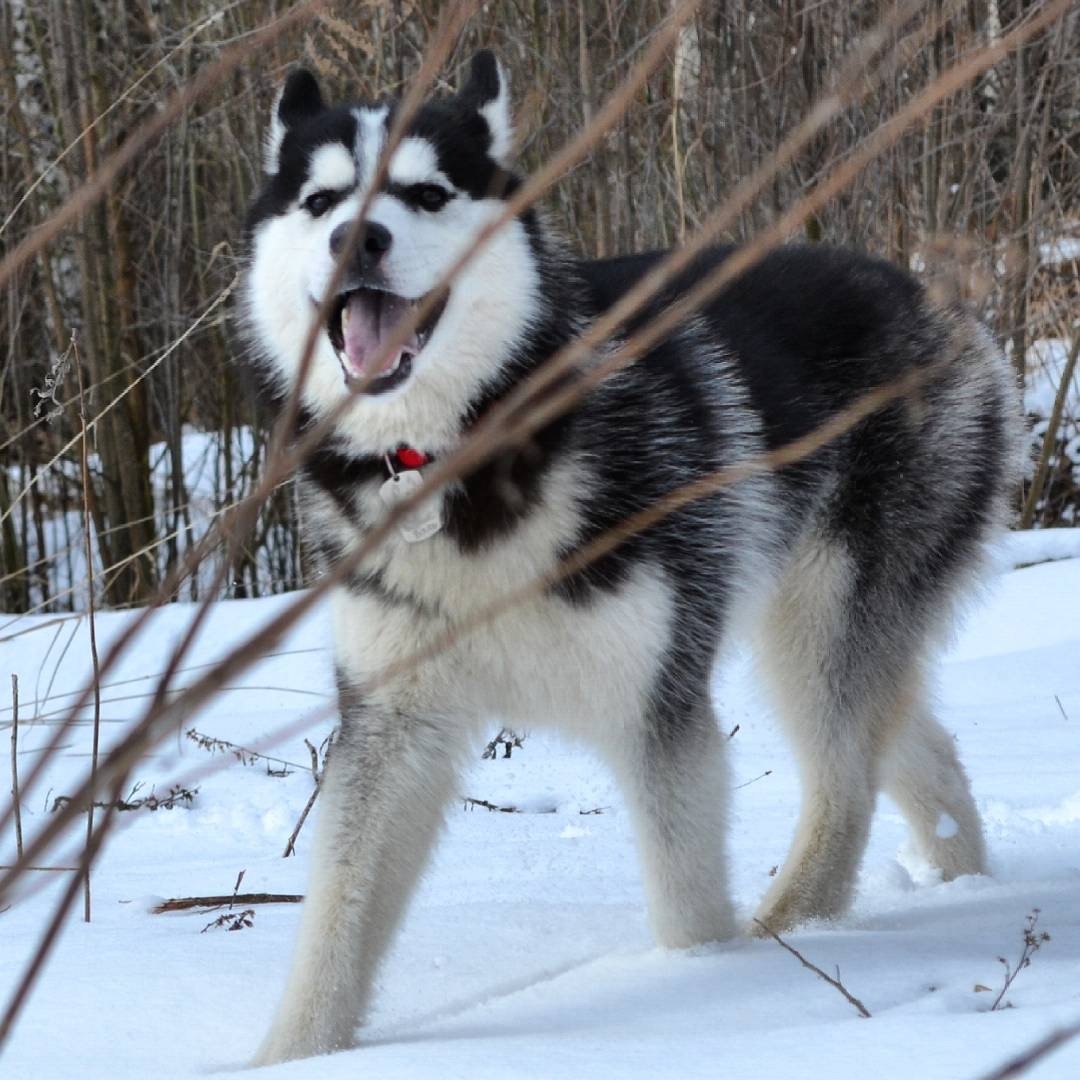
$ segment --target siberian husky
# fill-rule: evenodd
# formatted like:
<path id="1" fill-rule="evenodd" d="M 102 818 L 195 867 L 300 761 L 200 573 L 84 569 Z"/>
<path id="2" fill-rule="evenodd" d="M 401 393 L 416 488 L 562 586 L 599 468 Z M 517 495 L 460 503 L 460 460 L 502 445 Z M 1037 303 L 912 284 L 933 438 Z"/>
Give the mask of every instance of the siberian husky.
<path id="1" fill-rule="evenodd" d="M 341 724 L 322 794 L 311 881 L 288 987 L 256 1062 L 275 1062 L 349 1047 L 369 1001 L 373 978 L 429 857 L 460 771 L 492 717 L 519 728 L 550 724 L 596 748 L 618 777 L 636 833 L 651 922 L 658 943 L 674 948 L 727 939 L 737 931 L 724 865 L 728 770 L 708 687 L 715 657 L 736 624 L 747 631 L 799 762 L 804 795 L 793 846 L 756 916 L 773 931 L 842 914 L 849 902 L 879 789 L 890 793 L 909 820 L 919 851 L 946 879 L 986 870 L 981 824 L 953 739 L 931 714 L 925 665 L 957 595 L 975 574 L 986 538 L 1001 524 L 1017 469 L 1017 405 L 1009 367 L 979 323 L 896 268 L 865 255 L 821 247 L 785 246 L 766 257 L 639 360 L 604 380 L 568 413 L 451 486 L 361 563 L 332 595 Z M 460 92 L 425 103 L 391 157 L 301 388 L 300 425 L 311 425 L 350 395 L 356 399 L 302 470 L 307 539 L 327 566 L 347 555 L 385 513 L 384 487 L 455 451 L 484 414 L 613 303 L 663 256 L 659 252 L 591 262 L 573 257 L 533 209 L 520 214 L 461 273 L 404 345 L 380 361 L 380 346 L 521 183 L 510 162 L 513 140 L 506 76 L 490 52 L 478 53 Z M 283 402 L 296 381 L 308 328 L 372 180 L 394 116 L 394 103 L 328 106 L 312 74 L 294 72 L 275 103 L 266 145 L 265 183 L 250 212 L 246 313 L 268 397 Z M 681 509 L 432 658 L 387 680 L 379 674 L 678 486 L 802 437 L 869 389 L 934 362 L 917 396 L 890 404 L 803 462 L 740 482 Z M 729 254 L 715 248 L 622 330 L 642 325 Z"/>

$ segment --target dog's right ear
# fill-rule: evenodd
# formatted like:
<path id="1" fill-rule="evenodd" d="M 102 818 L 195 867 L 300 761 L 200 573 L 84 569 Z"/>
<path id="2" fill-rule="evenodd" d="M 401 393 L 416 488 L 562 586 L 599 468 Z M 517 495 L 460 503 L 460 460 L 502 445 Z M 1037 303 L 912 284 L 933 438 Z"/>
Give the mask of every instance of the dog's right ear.
<path id="1" fill-rule="evenodd" d="M 267 132 L 264 147 L 264 167 L 267 174 L 271 175 L 277 172 L 279 151 L 286 132 L 290 127 L 323 111 L 325 103 L 314 75 L 306 69 L 297 69 L 290 74 L 278 94 L 273 107 L 270 126 Z"/>

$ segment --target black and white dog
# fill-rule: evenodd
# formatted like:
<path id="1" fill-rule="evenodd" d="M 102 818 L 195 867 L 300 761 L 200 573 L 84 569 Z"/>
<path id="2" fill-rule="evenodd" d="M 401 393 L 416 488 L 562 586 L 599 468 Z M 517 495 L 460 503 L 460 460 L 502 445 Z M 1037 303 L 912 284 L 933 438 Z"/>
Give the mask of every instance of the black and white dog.
<path id="1" fill-rule="evenodd" d="M 373 978 L 434 843 L 460 770 L 492 716 L 520 729 L 549 723 L 598 749 L 618 776 L 635 826 L 654 934 L 667 947 L 722 940 L 736 932 L 723 855 L 728 774 L 708 687 L 715 658 L 735 625 L 748 629 L 800 765 L 805 797 L 792 849 L 757 915 L 771 929 L 842 914 L 848 904 L 879 788 L 890 792 L 908 817 L 921 853 L 947 878 L 986 870 L 981 824 L 952 739 L 931 714 L 924 678 L 928 654 L 1004 512 L 1019 455 L 1017 408 L 1009 366 L 971 316 L 932 297 L 905 273 L 863 254 L 787 246 L 764 259 L 641 359 L 603 381 L 570 412 L 448 488 L 366 559 L 332 597 L 342 724 L 324 787 L 311 883 L 289 986 L 257 1061 L 262 1064 L 349 1047 L 369 999 Z M 354 403 L 303 470 L 308 539 L 329 564 L 347 554 L 385 513 L 384 488 L 459 447 L 479 418 L 613 303 L 662 256 L 654 253 L 589 263 L 572 257 L 531 209 L 510 222 L 439 298 L 425 324 L 387 358 L 380 346 L 521 183 L 508 164 L 512 135 L 506 80 L 491 53 L 479 53 L 459 94 L 425 103 L 392 156 L 300 393 L 302 422 L 311 424 L 353 393 Z M 394 104 L 327 106 L 311 74 L 293 73 L 275 106 L 267 142 L 265 184 L 252 209 L 246 303 L 260 371 L 273 397 L 282 400 L 294 385 L 309 326 L 373 176 L 394 114 Z M 682 484 L 785 444 L 815 428 L 864 392 L 934 363 L 916 398 L 893 402 L 800 464 L 750 478 L 685 507 L 419 666 L 386 680 L 380 673 Z M 622 331 L 643 324 L 729 253 L 713 250 Z"/>

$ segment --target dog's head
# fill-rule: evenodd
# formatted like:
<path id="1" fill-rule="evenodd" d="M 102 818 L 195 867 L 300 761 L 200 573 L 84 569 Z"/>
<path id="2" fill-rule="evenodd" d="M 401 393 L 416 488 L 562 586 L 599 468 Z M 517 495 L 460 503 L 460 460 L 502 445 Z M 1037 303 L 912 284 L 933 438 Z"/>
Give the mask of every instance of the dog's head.
<path id="1" fill-rule="evenodd" d="M 397 107 L 395 102 L 329 107 L 309 71 L 293 72 L 276 100 L 265 146 L 265 182 L 250 214 L 251 262 L 247 285 L 247 312 L 263 360 L 281 391 L 292 385 L 299 369 L 307 335 L 339 261 L 346 263 L 325 324 L 320 329 L 301 398 L 310 411 L 321 414 L 354 390 L 361 389 L 345 430 L 361 448 L 378 453 L 404 439 L 435 448 L 453 438 L 462 411 L 498 370 L 532 316 L 538 282 L 527 217 L 504 226 L 445 289 L 439 282 L 484 226 L 497 217 L 519 181 L 507 167 L 513 140 L 506 80 L 492 53 L 484 51 L 474 57 L 468 79 L 456 95 L 430 100 L 417 111 L 392 154 L 351 252 L 346 245 L 363 202 L 371 193 Z M 425 300 L 431 311 L 401 347 L 388 352 L 384 345 L 395 326 Z"/>

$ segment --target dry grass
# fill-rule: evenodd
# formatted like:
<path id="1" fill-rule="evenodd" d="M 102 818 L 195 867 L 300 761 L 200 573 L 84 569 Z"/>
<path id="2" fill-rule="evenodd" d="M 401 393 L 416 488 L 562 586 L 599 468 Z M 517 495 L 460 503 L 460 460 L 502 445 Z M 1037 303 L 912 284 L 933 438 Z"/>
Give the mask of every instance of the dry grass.
<path id="1" fill-rule="evenodd" d="M 917 230 L 910 220 L 889 222 L 888 248 L 900 256 L 914 252 L 911 235 L 933 236 L 933 230 L 954 225 L 953 213 L 977 217 L 986 209 L 975 198 L 976 179 L 963 172 L 963 166 L 978 170 L 975 156 L 989 145 L 977 141 L 988 133 L 951 115 L 962 104 L 971 105 L 974 85 L 999 104 L 1010 92 L 1015 98 L 1015 133 L 1026 153 L 1028 176 L 1006 177 L 1001 183 L 1015 201 L 1027 189 L 1023 210 L 1009 222 L 1009 229 L 1021 229 L 1028 242 L 1028 272 L 1031 268 L 1030 242 L 1045 222 L 1032 217 L 1031 173 L 1052 179 L 1050 206 L 1073 181 L 1069 170 L 1055 172 L 1057 145 L 1047 103 L 1060 89 L 1055 79 L 1073 90 L 1057 66 L 1077 17 L 1068 0 L 1054 0 L 1036 5 L 1005 31 L 983 45 L 966 29 L 959 4 L 941 6 L 941 24 L 921 19 L 922 4 L 910 1 L 879 11 L 876 4 L 865 9 L 861 22 L 847 11 L 842 26 L 851 32 L 842 39 L 852 44 L 846 60 L 836 65 L 817 53 L 800 73 L 804 92 L 792 98 L 804 116 L 784 139 L 777 134 L 774 150 L 757 155 L 757 168 L 745 168 L 742 183 L 719 185 L 717 172 L 702 157 L 709 135 L 702 119 L 723 89 L 736 102 L 735 88 L 712 85 L 701 61 L 703 43 L 721 35 L 709 6 L 682 0 L 653 28 L 630 35 L 611 5 L 590 9 L 568 5 L 575 19 L 552 49 L 572 42 L 575 61 L 587 88 L 597 67 L 583 43 L 590 38 L 595 17 L 605 24 L 612 49 L 621 48 L 619 71 L 629 71 L 623 79 L 588 100 L 584 125 L 556 149 L 551 130 L 562 129 L 545 115 L 546 101 L 525 101 L 538 115 L 534 138 L 523 147 L 523 160 L 535 166 L 499 221 L 488 230 L 449 276 L 460 271 L 501 224 L 560 184 L 568 184 L 591 208 L 596 224 L 587 232 L 580 211 L 567 216 L 586 247 L 602 251 L 619 239 L 641 240 L 606 202 L 610 177 L 625 166 L 628 178 L 638 175 L 643 147 L 629 138 L 631 121 L 640 122 L 641 111 L 669 153 L 650 160 L 667 160 L 670 168 L 644 178 L 677 216 L 657 224 L 661 240 L 685 236 L 685 247 L 667 260 L 606 317 L 518 389 L 501 408 L 495 409 L 456 453 L 440 461 L 427 476 L 424 490 L 396 507 L 359 548 L 287 608 L 181 689 L 173 685 L 194 639 L 226 581 L 248 558 L 248 541 L 276 494 L 338 416 L 334 415 L 297 440 L 292 429 L 292 406 L 269 441 L 269 449 L 259 481 L 227 511 L 220 515 L 201 541 L 176 554 L 159 574 L 149 556 L 159 542 L 154 535 L 143 543 L 129 535 L 128 550 L 109 563 L 117 572 L 105 597 L 111 601 L 136 599 L 160 604 L 177 596 L 205 558 L 218 557 L 216 572 L 193 619 L 151 692 L 141 716 L 89 774 L 64 806 L 24 846 L 16 866 L 0 870 L 0 904 L 24 874 L 46 862 L 68 836 L 80 809 L 101 802 L 105 809 L 98 822 L 90 822 L 78 867 L 43 931 L 39 945 L 0 1022 L 0 1045 L 12 1028 L 30 989 L 46 961 L 58 931 L 113 824 L 121 792 L 127 788 L 134 769 L 149 750 L 175 731 L 180 719 L 214 695 L 276 644 L 290 627 L 385 538 L 397 521 L 433 488 L 468 472 L 506 446 L 518 443 L 573 405 L 595 382 L 634 360 L 696 307 L 774 247 L 798 232 L 844 236 L 843 228 L 830 226 L 832 220 L 864 222 L 864 211 L 857 206 L 858 193 L 881 178 L 876 170 L 910 150 L 925 135 L 922 186 L 910 204 L 921 206 L 925 219 Z M 312 13 L 328 4 L 298 4 L 277 20 L 248 27 L 238 43 L 220 47 L 199 72 L 178 80 L 180 88 L 168 95 L 145 117 L 132 116 L 132 127 L 111 149 L 96 145 L 97 157 L 87 149 L 85 181 L 57 206 L 38 198 L 50 185 L 34 178 L 25 189 L 33 194 L 19 214 L 44 211 L 42 223 L 9 250 L 0 263 L 0 284 L 6 284 L 9 303 L 2 316 L 13 340 L 15 333 L 31 332 L 48 343 L 68 321 L 57 269 L 80 245 L 65 232 L 78 217 L 87 222 L 100 211 L 104 234 L 117 238 L 120 221 L 138 199 L 137 183 L 124 172 L 159 139 L 172 148 L 181 131 L 186 162 L 211 121 L 226 126 L 240 103 L 249 111 L 252 98 L 265 96 L 249 75 L 238 77 L 243 89 L 212 99 L 257 49 L 271 71 L 274 48 L 296 50 L 295 33 L 311 34 L 304 42 L 331 72 L 337 69 L 337 60 L 373 50 L 374 33 L 346 25 L 325 10 L 321 22 L 311 23 Z M 405 666 L 421 663 L 472 630 L 583 567 L 678 508 L 750 476 L 801 460 L 890 402 L 915 393 L 930 372 L 923 370 L 871 391 L 802 439 L 768 454 L 737 463 L 675 491 L 563 561 L 550 576 L 527 584 L 451 630 L 441 639 L 378 678 L 390 677 Z M 749 241 L 689 296 L 607 352 L 583 380 L 551 392 L 557 375 L 611 336 L 698 248 L 733 232 Z M 424 58 L 414 79 L 408 83 L 402 113 L 404 118 L 437 81 L 456 49 L 473 46 L 484 33 L 474 18 L 475 3 L 453 5 L 436 26 L 429 7 L 419 3 L 412 8 L 417 24 L 398 28 Z M 131 325 L 103 326 L 90 346 L 88 394 L 117 376 L 116 361 L 125 371 L 131 355 L 137 355 L 137 334 Z M 55 752 L 94 690 L 89 685 L 65 709 L 50 738 L 49 747 L 22 782 L 23 795 L 36 789 L 50 753 Z M 134 377 L 108 405 L 112 419 L 122 415 L 144 425 L 139 438 L 146 444 L 151 427 L 146 402 L 138 403 L 139 387 L 148 374 L 133 368 Z M 32 522 L 35 513 L 15 513 L 40 492 L 37 460 L 31 455 L 33 474 L 14 499 L 7 490 L 6 472 L 0 498 L 0 525 L 20 520 Z M 78 146 L 88 147 L 105 119 L 125 110 L 134 92 L 150 84 L 129 79 L 121 107 L 119 98 L 80 118 Z M 95 685 L 106 679 L 118 661 L 140 638 L 150 607 L 134 616 L 102 661 Z M 96 527 L 99 546 L 123 527 L 120 518 L 134 505 L 121 500 L 107 511 L 84 507 Z M 896 73 L 911 68 L 911 57 L 924 55 L 928 41 L 934 61 L 921 87 L 896 91 Z M 205 314 L 216 308 L 205 303 L 208 294 L 222 298 L 228 293 L 212 285 L 209 267 L 221 256 L 217 246 L 202 251 L 203 280 L 195 293 Z M 167 64 L 159 60 L 150 70 L 157 73 L 190 54 L 203 30 L 219 24 L 196 20 L 196 28 L 187 30 L 186 44 L 171 48 Z M 521 35 L 509 50 L 514 60 L 546 55 L 546 41 L 532 40 L 525 26 L 516 26 Z M 754 46 L 755 35 L 747 33 L 749 51 L 736 69 L 746 76 L 760 69 L 760 86 L 774 87 Z M 1047 63 L 1033 84 L 1015 70 L 1017 58 L 1036 48 Z M 961 149 L 953 165 L 961 169 L 960 199 L 949 202 L 945 146 Z M 1015 287 L 1015 273 L 998 288 L 1004 307 L 1013 313 L 1027 303 L 1027 293 Z M 30 283 L 41 284 L 58 302 L 35 316 L 26 302 Z M 404 51 L 381 56 L 374 52 L 370 57 L 383 77 L 404 71 Z M 21 449 L 40 429 L 18 414 L 4 419 L 21 434 L 16 444 Z M 161 428 L 175 428 L 193 413 L 194 405 L 177 400 Z M 117 287 L 137 289 L 126 275 L 134 272 L 134 264 L 109 267 L 107 277 Z M 28 544 L 9 527 L 3 538 L 6 559 Z M 27 378 L 10 357 L 2 377 L 16 387 Z M 785 32 L 806 35 L 814 17 L 804 11 Z M 18 128 L 25 156 L 34 145 L 25 114 Z M 302 368 L 306 370 L 322 315 L 312 323 Z M 194 229 L 206 225 L 196 200 L 186 225 Z M 233 153 L 241 143 L 250 157 L 252 142 L 235 138 L 221 140 Z M 402 326 L 385 348 L 391 350 L 411 332 L 411 326 Z M 720 188 L 734 189 L 716 210 L 708 208 Z M 0 830 L 10 827 L 17 803 L 0 814 Z M 103 422 L 99 452 L 106 463 L 109 435 Z M 0 586 L 19 584 L 18 570 L 7 570 Z M 757 219 L 762 199 L 776 204 L 760 223 Z M 679 65 L 679 78 L 666 83 L 674 54 Z M 1002 238 L 985 236 L 988 251 L 997 253 Z M 59 169 L 73 154 L 53 156 L 51 170 Z M 180 292 L 174 279 L 161 294 L 175 299 Z M 987 73 L 1006 60 L 1006 73 L 990 79 Z M 225 349 L 211 350 L 211 362 L 222 363 Z M 654 12 L 655 4 L 641 3 L 641 17 Z M 762 128 L 747 119 L 742 135 Z M 229 333 L 219 327 L 221 346 L 229 345 Z M 849 142 L 840 138 L 846 124 L 855 137 Z M 403 129 L 401 119 L 391 137 L 391 147 Z M 652 96 L 661 85 L 664 90 L 657 107 Z M 186 190 L 195 195 L 203 189 L 194 181 Z M 623 183 L 614 184 L 618 197 L 626 196 Z M 82 295 L 83 315 L 93 298 Z M 756 100 L 747 86 L 743 103 Z M 147 515 L 133 514 L 131 521 L 146 521 Z M 998 191 L 999 210 L 1008 200 Z M 174 338 L 182 344 L 190 328 Z M 792 174 L 799 179 L 794 191 L 790 186 Z M 6 173 L 0 180 L 18 186 Z M 1008 113 L 998 116 L 1008 129 Z M 891 200 L 896 185 L 885 186 Z M 349 242 L 359 237 L 359 221 Z M 80 440 L 76 434 L 63 452 Z M 783 61 L 784 80 L 791 74 Z M 706 201 L 705 188 L 715 184 Z M 183 304 L 171 316 L 182 316 Z M 90 499 L 93 482 L 85 484 Z M 891 93 L 877 92 L 887 84 Z M 223 427 L 238 420 L 238 412 Z"/>

